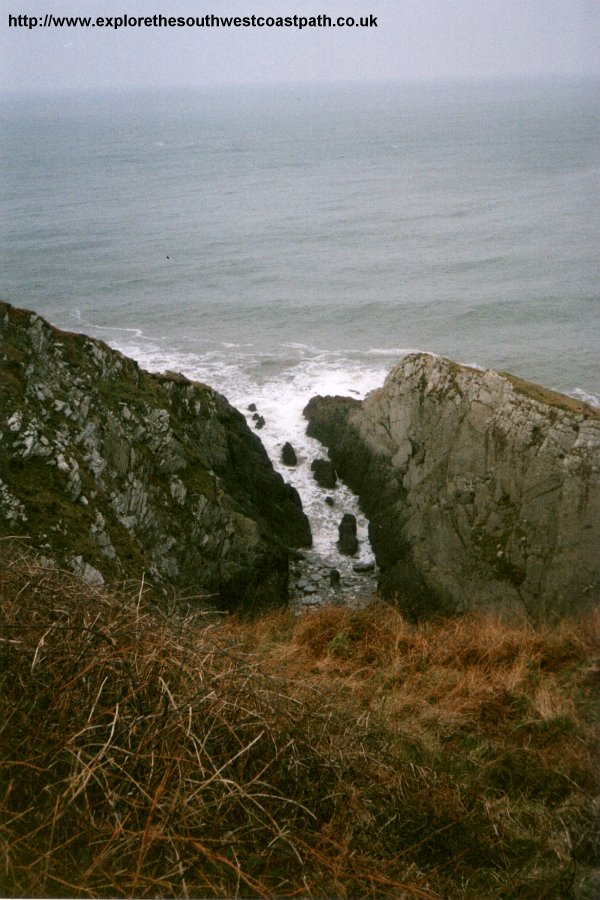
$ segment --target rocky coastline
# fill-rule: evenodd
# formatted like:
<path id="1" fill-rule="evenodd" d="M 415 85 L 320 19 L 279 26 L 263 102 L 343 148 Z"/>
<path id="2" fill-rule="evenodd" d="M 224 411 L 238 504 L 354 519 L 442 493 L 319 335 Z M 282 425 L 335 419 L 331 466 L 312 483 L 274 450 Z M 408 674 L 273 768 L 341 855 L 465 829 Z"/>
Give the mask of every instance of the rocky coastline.
<path id="1" fill-rule="evenodd" d="M 141 579 L 191 600 L 206 600 L 223 609 L 273 606 L 287 602 L 289 560 L 295 548 L 311 546 L 311 532 L 297 492 L 276 473 L 258 437 L 250 430 L 243 416 L 213 389 L 175 374 L 151 375 L 101 341 L 57 330 L 35 313 L 0 304 L 0 536 L 16 536 L 55 563 L 82 575 L 89 582 Z"/>
<path id="2" fill-rule="evenodd" d="M 545 620 L 583 611 L 598 602 L 600 578 L 600 410 L 506 374 L 469 368 L 430 354 L 413 354 L 404 359 L 389 375 L 383 387 L 360 401 L 344 397 L 314 397 L 304 411 L 309 433 L 326 445 L 337 472 L 358 495 L 370 523 L 369 536 L 380 569 L 379 590 L 385 599 L 394 600 L 411 619 L 491 609 L 506 615 Z"/>
<path id="3" fill-rule="evenodd" d="M 1 303 L 0 308 L 0 538 L 15 537 L 52 562 L 77 573 L 90 583 L 144 579 L 163 593 L 225 609 L 252 610 L 289 603 L 298 609 L 334 602 L 362 606 L 378 595 L 397 604 L 412 619 L 490 609 L 505 615 L 547 620 L 584 611 L 598 602 L 600 578 L 600 410 L 506 374 L 469 368 L 430 354 L 411 354 L 392 370 L 383 386 L 361 401 L 345 397 L 314 397 L 306 407 L 307 433 L 328 448 L 329 458 L 318 452 L 310 468 L 331 507 L 340 478 L 357 494 L 369 524 L 369 537 L 377 564 L 357 561 L 356 520 L 340 507 L 338 551 L 346 560 L 343 573 L 311 548 L 312 536 L 298 493 L 276 472 L 256 432 L 258 423 L 249 422 L 216 391 L 172 372 L 154 376 L 99 340 L 58 330 L 36 314 Z M 288 443 L 282 449 L 283 466 L 296 466 L 296 450 Z"/>

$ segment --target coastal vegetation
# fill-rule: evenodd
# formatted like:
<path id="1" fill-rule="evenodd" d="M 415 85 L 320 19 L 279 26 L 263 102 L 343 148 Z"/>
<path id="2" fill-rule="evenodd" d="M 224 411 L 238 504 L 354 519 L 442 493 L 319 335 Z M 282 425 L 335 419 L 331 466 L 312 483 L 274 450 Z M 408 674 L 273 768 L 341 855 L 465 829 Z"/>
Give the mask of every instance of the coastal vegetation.
<path id="1" fill-rule="evenodd" d="M 378 603 L 360 611 L 336 605 L 297 615 L 285 609 L 250 619 L 195 611 L 173 597 L 158 603 L 144 584 L 91 586 L 24 551 L 22 543 L 0 543 L 0 894 L 9 897 L 229 897 L 596 898 L 598 891 L 598 614 L 534 627 L 476 614 L 410 625 L 396 608 Z"/>

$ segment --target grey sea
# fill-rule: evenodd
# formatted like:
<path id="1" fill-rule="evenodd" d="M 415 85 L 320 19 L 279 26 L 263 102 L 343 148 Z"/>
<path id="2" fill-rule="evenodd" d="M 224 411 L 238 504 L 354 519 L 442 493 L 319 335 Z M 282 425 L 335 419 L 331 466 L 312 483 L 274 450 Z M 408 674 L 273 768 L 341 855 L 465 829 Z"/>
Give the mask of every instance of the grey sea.
<path id="1" fill-rule="evenodd" d="M 290 439 L 300 453 L 300 467 L 284 472 L 301 491 L 321 553 L 335 557 L 335 519 L 310 476 L 309 460 L 322 451 L 305 436 L 301 408 L 314 393 L 363 394 L 380 385 L 389 369 L 411 349 L 429 350 L 472 365 L 509 371 L 594 403 L 600 403 L 600 303 L 598 254 L 600 246 L 600 83 L 594 80 L 433 85 L 295 86 L 4 98 L 1 111 L 2 295 L 13 304 L 36 310 L 58 326 L 98 336 L 152 370 L 174 369 L 215 386 L 243 411 L 254 402 L 267 422 L 260 435 L 277 466 L 281 444 Z M 355 509 L 354 497 L 342 495 L 336 509 Z M 364 559 L 370 553 L 361 519 Z"/>

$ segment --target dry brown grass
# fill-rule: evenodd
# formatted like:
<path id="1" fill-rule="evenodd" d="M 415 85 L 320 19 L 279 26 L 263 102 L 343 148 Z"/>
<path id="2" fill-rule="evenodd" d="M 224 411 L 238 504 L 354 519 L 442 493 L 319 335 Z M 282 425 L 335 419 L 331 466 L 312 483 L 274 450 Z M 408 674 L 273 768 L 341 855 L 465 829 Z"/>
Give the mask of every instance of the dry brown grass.
<path id="1" fill-rule="evenodd" d="M 0 561 L 0 892 L 5 896 L 162 897 L 469 897 L 594 898 L 597 890 L 597 619 L 539 629 L 513 627 L 482 617 L 411 627 L 391 607 L 377 606 L 358 612 L 336 607 L 298 617 L 283 611 L 251 622 L 161 611 L 144 592 L 91 590 L 70 576 L 45 567 L 12 549 Z"/>

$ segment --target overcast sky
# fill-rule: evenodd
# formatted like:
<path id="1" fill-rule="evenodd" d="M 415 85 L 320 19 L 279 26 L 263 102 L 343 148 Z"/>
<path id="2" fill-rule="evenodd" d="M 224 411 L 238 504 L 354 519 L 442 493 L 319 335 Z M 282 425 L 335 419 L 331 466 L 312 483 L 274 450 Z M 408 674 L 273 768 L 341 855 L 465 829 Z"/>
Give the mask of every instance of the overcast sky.
<path id="1" fill-rule="evenodd" d="M 212 0 L 172 0 L 0 0 L 2 8 L 0 79 L 4 90 L 97 88 L 109 86 L 230 84 L 235 83 L 313 82 L 441 79 L 600 74 L 600 3 L 596 0 L 344 0 Z M 378 28 L 365 29 L 176 29 L 124 28 L 118 31 L 104 29 L 36 28 L 32 30 L 9 27 L 9 14 L 43 16 L 47 11 L 57 15 L 184 15 L 285 15 L 377 16 Z"/>

